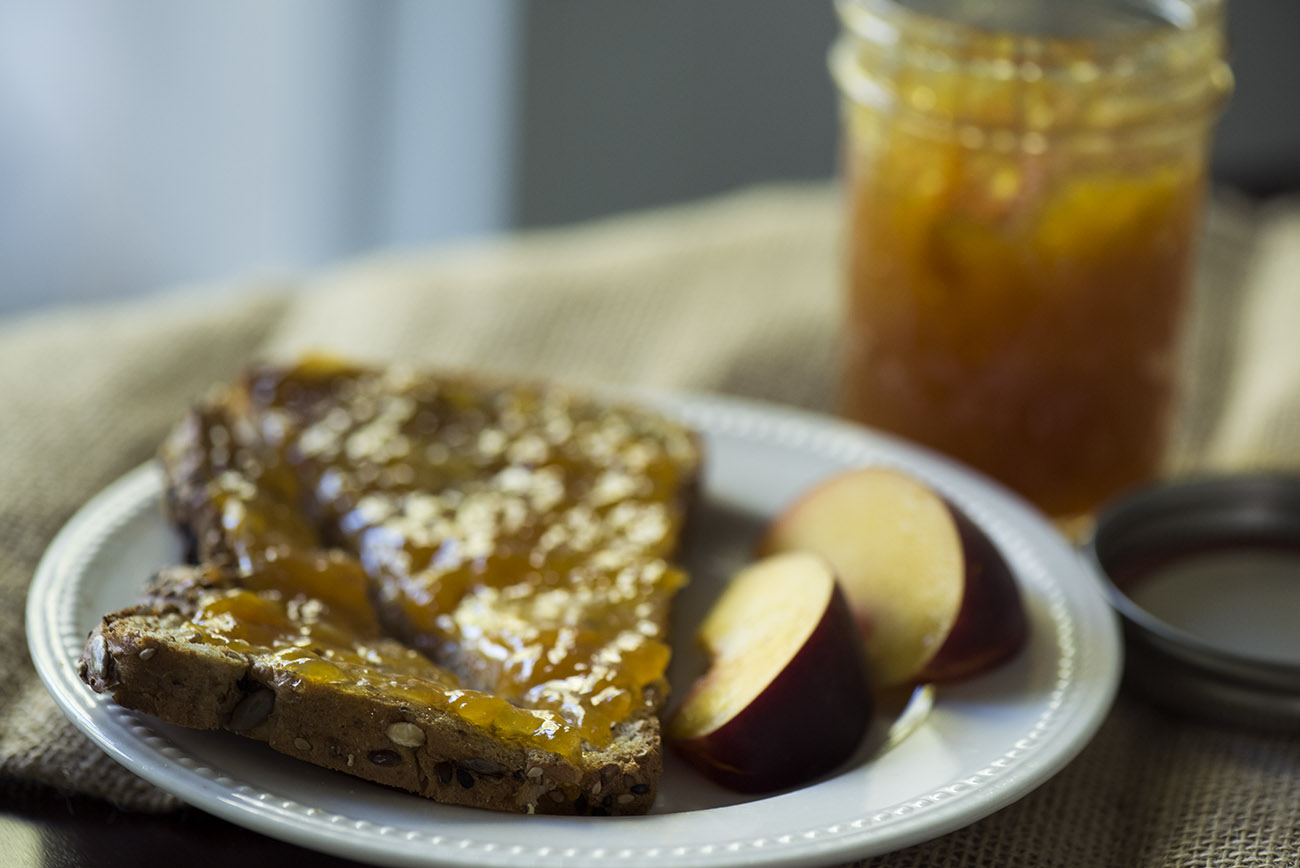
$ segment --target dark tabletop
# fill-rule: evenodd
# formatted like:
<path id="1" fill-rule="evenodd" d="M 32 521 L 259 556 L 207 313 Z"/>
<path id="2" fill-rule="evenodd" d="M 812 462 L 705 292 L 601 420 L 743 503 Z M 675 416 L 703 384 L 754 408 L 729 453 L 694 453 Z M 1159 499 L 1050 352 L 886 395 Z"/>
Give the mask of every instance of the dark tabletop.
<path id="1" fill-rule="evenodd" d="M 100 800 L 62 795 L 50 789 L 0 782 L 0 867 L 5 868 L 148 868 L 159 865 L 171 868 L 293 868 L 302 864 L 318 868 L 340 868 L 361 863 L 303 849 L 247 830 L 191 808 L 163 814 L 118 811 Z"/>

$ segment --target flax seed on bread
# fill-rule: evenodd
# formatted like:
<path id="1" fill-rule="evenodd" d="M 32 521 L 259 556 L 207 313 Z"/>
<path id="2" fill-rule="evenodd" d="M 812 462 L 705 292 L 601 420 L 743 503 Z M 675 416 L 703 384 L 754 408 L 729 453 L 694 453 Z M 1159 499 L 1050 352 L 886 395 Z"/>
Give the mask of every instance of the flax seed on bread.
<path id="1" fill-rule="evenodd" d="M 255 368 L 196 408 L 163 446 L 168 512 L 191 546 L 195 564 L 164 569 L 136 606 L 108 615 L 89 639 L 80 664 L 83 680 L 120 703 L 183 726 L 232 730 L 319 765 L 454 804 L 528 813 L 641 814 L 652 805 L 663 765 L 658 715 L 666 696 L 667 620 L 671 598 L 685 577 L 672 561 L 700 458 L 692 433 L 655 413 L 587 398 L 550 386 L 309 361 L 293 366 Z"/>

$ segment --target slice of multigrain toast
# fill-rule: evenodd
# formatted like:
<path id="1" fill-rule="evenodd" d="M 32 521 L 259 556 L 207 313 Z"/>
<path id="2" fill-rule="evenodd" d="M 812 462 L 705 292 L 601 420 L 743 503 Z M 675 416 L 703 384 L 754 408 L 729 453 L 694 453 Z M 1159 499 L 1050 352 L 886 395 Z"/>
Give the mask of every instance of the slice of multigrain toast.
<path id="1" fill-rule="evenodd" d="M 85 682 L 122 704 L 183 726 L 236 731 L 303 760 L 450 803 L 529 813 L 643 814 L 652 805 L 663 764 L 658 715 L 667 694 L 667 623 L 671 598 L 686 578 L 673 560 L 699 469 L 699 443 L 690 431 L 656 413 L 586 397 L 552 386 L 391 368 L 375 370 L 312 357 L 292 366 L 255 368 L 196 407 L 162 447 L 167 511 L 189 546 L 192 564 L 162 570 L 137 605 L 107 616 L 90 637 L 78 667 Z"/>

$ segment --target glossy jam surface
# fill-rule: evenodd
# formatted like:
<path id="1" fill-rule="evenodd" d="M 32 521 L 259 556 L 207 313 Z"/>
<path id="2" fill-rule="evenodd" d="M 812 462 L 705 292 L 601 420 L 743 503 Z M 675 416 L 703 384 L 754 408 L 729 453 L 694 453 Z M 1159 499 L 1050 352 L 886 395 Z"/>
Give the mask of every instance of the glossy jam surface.
<path id="1" fill-rule="evenodd" d="M 315 361 L 254 374 L 225 400 L 228 411 L 205 427 L 211 470 L 208 492 L 221 517 L 221 540 L 199 555 L 230 559 L 246 577 L 246 590 L 204 608 L 196 623 L 204 629 L 271 650 L 282 661 L 320 646 L 313 659 L 293 662 L 309 679 L 371 683 L 380 669 L 391 690 L 564 755 L 609 742 L 612 725 L 647 703 L 646 689 L 662 681 L 670 653 L 665 638 L 669 601 L 685 577 L 670 561 L 681 528 L 683 489 L 699 458 L 690 433 L 650 413 L 608 407 L 554 390 L 422 377 L 402 370 L 364 371 Z M 318 620 L 305 624 L 285 607 L 298 598 L 316 600 Z M 402 653 L 374 655 L 376 637 L 388 648 L 403 646 L 382 637 L 381 624 L 407 644 Z"/>
<path id="2" fill-rule="evenodd" d="M 193 640 L 222 645 L 240 653 L 254 655 L 293 687 L 318 686 L 353 692 L 382 694 L 409 703 L 453 713 L 515 739 L 534 739 L 558 754 L 573 756 L 581 750 L 581 735 L 553 714 L 516 707 L 504 698 L 463 688 L 457 676 L 408 646 L 378 632 L 377 625 L 359 625 L 356 612 L 320 604 L 318 598 L 297 594 L 286 598 L 286 588 L 268 587 L 258 590 L 242 588 L 211 592 L 203 597 L 191 621 L 198 631 Z M 274 579 L 257 584 L 277 585 Z"/>
<path id="3" fill-rule="evenodd" d="M 938 43 L 886 47 L 865 41 L 844 55 L 841 78 L 868 84 L 844 108 L 849 263 L 842 404 L 845 415 L 937 448 L 996 477 L 1054 516 L 1077 515 L 1158 471 L 1177 394 L 1181 347 L 1203 184 L 1214 56 L 1192 62 L 1175 55 L 1122 75 L 1096 58 L 1089 42 L 1017 42 L 992 35 L 971 41 L 974 60 Z M 1185 86 L 1199 89 L 1181 105 L 1169 104 Z M 870 93 L 889 93 L 888 99 L 867 102 Z"/>

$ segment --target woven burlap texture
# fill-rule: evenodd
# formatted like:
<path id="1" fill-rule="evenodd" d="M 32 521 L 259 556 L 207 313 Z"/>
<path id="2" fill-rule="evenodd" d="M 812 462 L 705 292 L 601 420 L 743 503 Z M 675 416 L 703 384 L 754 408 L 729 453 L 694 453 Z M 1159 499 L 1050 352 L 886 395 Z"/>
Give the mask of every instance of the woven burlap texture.
<path id="1" fill-rule="evenodd" d="M 63 718 L 38 681 L 27 658 L 22 623 L 26 587 L 46 545 L 76 508 L 108 482 L 150 456 L 162 435 L 193 397 L 253 358 L 326 350 L 364 358 L 550 376 L 577 383 L 606 383 L 729 393 L 827 411 L 833 404 L 840 233 L 837 192 L 828 187 L 799 185 L 752 190 L 693 205 L 441 250 L 383 253 L 294 284 L 249 285 L 232 294 L 193 290 L 102 310 L 56 312 L 0 325 L 0 708 L 0 777 L 98 796 L 130 808 L 163 811 L 177 802 L 115 765 Z M 1122 696 L 1094 741 L 1053 780 L 1015 804 L 968 828 L 868 863 L 885 866 L 1226 866 L 1295 865 L 1300 848 L 1300 738 L 1255 734 L 1179 719 Z M 1290 277 L 1300 271 L 1300 218 L 1292 208 L 1258 212 L 1230 203 L 1215 210 L 1207 228 L 1188 363 L 1189 395 L 1171 459 L 1171 473 L 1300 465 L 1300 345 L 1290 333 L 1300 322 L 1300 295 Z"/>

